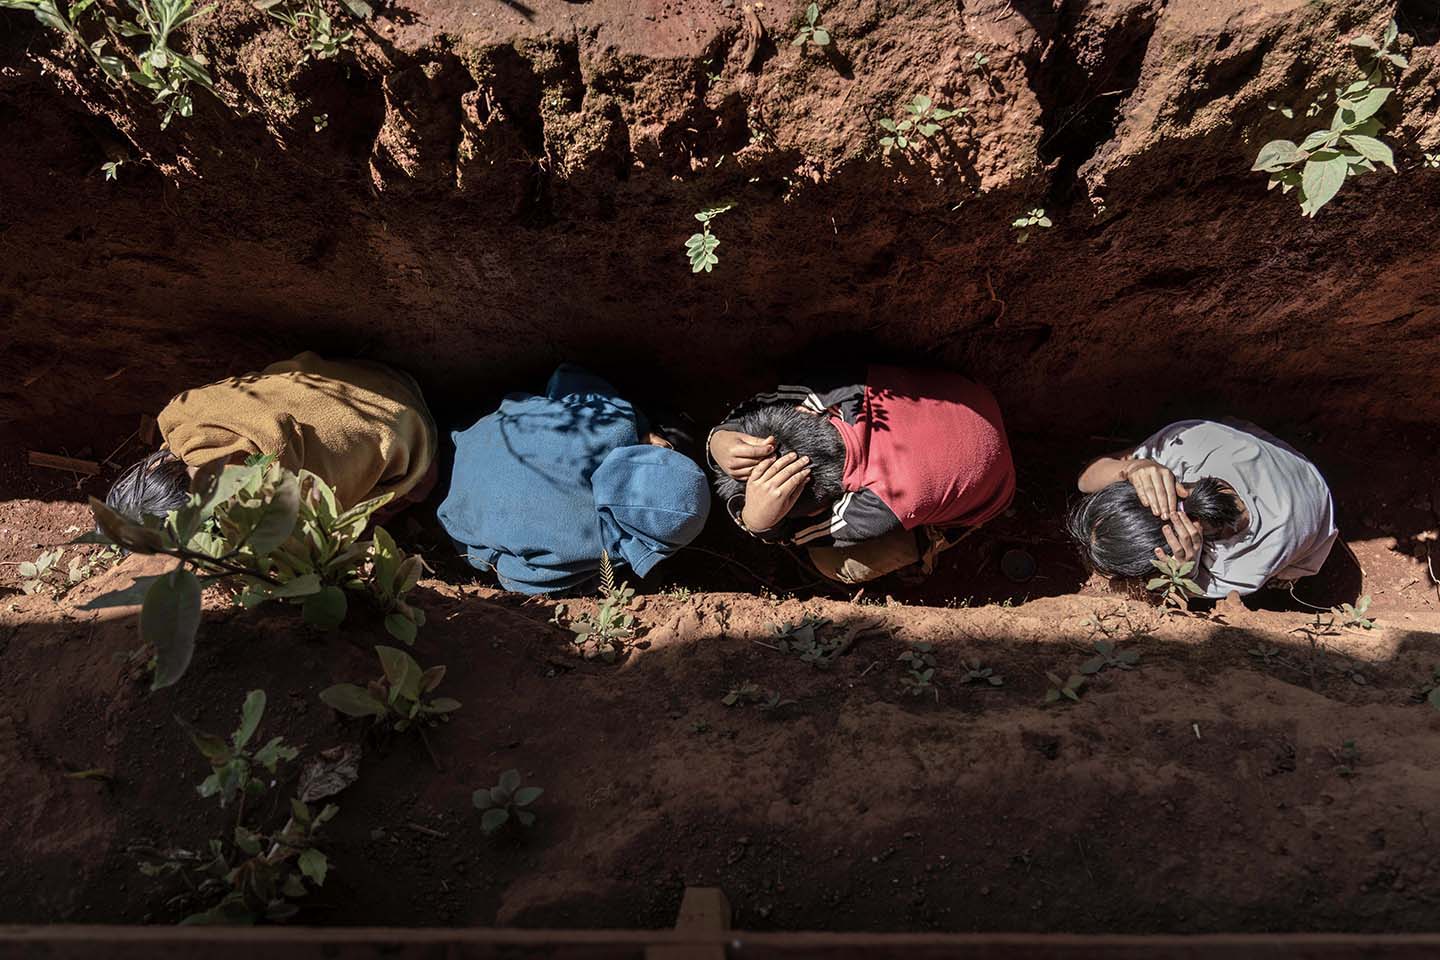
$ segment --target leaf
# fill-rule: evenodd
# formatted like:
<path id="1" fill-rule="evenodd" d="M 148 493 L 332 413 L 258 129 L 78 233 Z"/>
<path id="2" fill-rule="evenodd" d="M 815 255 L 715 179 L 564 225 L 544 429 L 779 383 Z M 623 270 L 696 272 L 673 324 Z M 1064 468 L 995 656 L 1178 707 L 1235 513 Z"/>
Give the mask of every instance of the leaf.
<path id="1" fill-rule="evenodd" d="M 249 535 L 246 546 L 257 556 L 265 556 L 289 539 L 294 530 L 298 519 L 300 494 L 298 480 L 292 476 L 286 476 L 276 488 L 270 501 L 264 505 L 260 515 Z"/>
<path id="2" fill-rule="evenodd" d="M 39 571 L 35 563 L 27 561 L 19 563 L 18 568 L 19 574 L 24 578 L 34 578 L 39 575 Z"/>
<path id="3" fill-rule="evenodd" d="M 931 98 L 927 95 L 919 94 L 914 97 L 912 101 L 913 106 L 917 112 L 922 114 L 930 108 L 932 104 Z"/>
<path id="4" fill-rule="evenodd" d="M 258 855 L 261 849 L 260 838 L 254 833 L 243 826 L 236 824 L 234 835 L 236 846 L 245 853 L 252 856 Z"/>
<path id="5" fill-rule="evenodd" d="M 893 119 L 887 118 L 883 118 L 878 121 L 878 124 L 881 128 L 894 133 L 897 129 L 897 124 Z"/>
<path id="6" fill-rule="evenodd" d="M 515 791 L 513 802 L 515 806 L 520 807 L 528 806 L 541 796 L 544 792 L 543 788 L 535 787 L 524 787 Z"/>
<path id="7" fill-rule="evenodd" d="M 275 736 L 255 753 L 254 760 L 269 772 L 274 773 L 278 765 L 282 760 L 287 761 L 295 759 L 298 754 L 298 749 L 285 744 L 283 736 Z"/>
<path id="8" fill-rule="evenodd" d="M 489 809 L 494 805 L 488 788 L 481 788 L 476 790 L 472 794 L 472 803 L 478 809 Z"/>
<path id="9" fill-rule="evenodd" d="M 176 719 L 185 730 L 201 753 L 213 767 L 219 767 L 229 763 L 233 756 L 231 748 L 223 738 L 199 730 L 177 714 Z"/>
<path id="10" fill-rule="evenodd" d="M 1396 171 L 1392 150 L 1388 145 L 1372 137 L 1353 133 L 1342 136 L 1343 140 L 1368 160 L 1385 164 L 1394 172 Z"/>
<path id="11" fill-rule="evenodd" d="M 297 860 L 297 865 L 303 875 L 310 880 L 317 886 L 323 886 L 328 869 L 328 861 L 324 853 L 314 848 L 309 848 L 301 852 Z"/>
<path id="12" fill-rule="evenodd" d="M 1339 135 L 1336 131 L 1328 130 L 1321 130 L 1310 133 L 1301 143 L 1298 148 L 1301 151 L 1308 152 L 1332 145 L 1337 140 Z"/>
<path id="13" fill-rule="evenodd" d="M 1275 172 L 1304 158 L 1299 149 L 1293 142 L 1287 140 L 1276 140 L 1263 145 L 1251 170 L 1256 171 Z"/>
<path id="14" fill-rule="evenodd" d="M 922 135 L 926 137 L 932 137 L 939 129 L 939 125 L 935 123 L 922 123 L 917 126 L 917 131 Z"/>
<path id="15" fill-rule="evenodd" d="M 375 649 L 381 661 L 384 675 L 392 690 L 398 689 L 407 699 L 415 700 L 419 698 L 421 677 L 423 672 L 414 658 L 404 651 L 390 646 L 377 645 Z"/>
<path id="16" fill-rule="evenodd" d="M 90 507 L 98 525 L 110 542 L 134 553 L 150 554 L 162 551 L 167 545 L 165 537 L 161 532 L 130 520 L 92 496 L 88 499 Z"/>
<path id="17" fill-rule="evenodd" d="M 443 679 L 447 671 L 446 665 L 438 665 L 427 669 L 422 673 L 420 687 L 422 693 L 430 692 L 436 688 Z"/>
<path id="18" fill-rule="evenodd" d="M 503 772 L 499 779 L 499 786 L 508 792 L 513 794 L 515 790 L 519 787 L 522 781 L 521 775 L 517 769 L 513 769 Z"/>
<path id="19" fill-rule="evenodd" d="M 140 617 L 140 630 L 142 638 L 153 647 L 156 653 L 156 663 L 151 689 L 156 690 L 172 685 L 186 672 L 193 656 L 196 636 L 201 617 L 202 593 L 199 581 L 188 569 L 180 568 L 167 575 L 158 578 L 151 584 L 143 602 Z"/>
<path id="20" fill-rule="evenodd" d="M 342 0 L 347 9 L 356 17 L 363 20 L 372 18 L 374 12 L 372 6 L 365 0 Z"/>
<path id="21" fill-rule="evenodd" d="M 1431 689 L 1427 696 L 1426 701 L 1433 709 L 1440 710 L 1440 685 Z"/>
<path id="22" fill-rule="evenodd" d="M 267 700 L 265 690 L 258 689 L 248 692 L 242 708 L 242 718 L 240 727 L 235 731 L 232 742 L 236 751 L 242 750 L 253 736 L 263 716 Z"/>
<path id="23" fill-rule="evenodd" d="M 453 712 L 461 708 L 462 704 L 457 700 L 450 698 L 437 698 L 423 705 L 425 712 L 433 714 L 443 714 Z"/>
<path id="24" fill-rule="evenodd" d="M 1147 582 L 1146 589 L 1152 591 L 1158 590 L 1164 588 L 1170 581 L 1166 578 L 1153 578 Z"/>
<path id="25" fill-rule="evenodd" d="M 348 603 L 343 590 L 334 586 L 326 586 L 316 593 L 306 598 L 302 607 L 302 619 L 307 623 L 323 629 L 332 629 L 338 627 L 345 619 Z"/>
<path id="26" fill-rule="evenodd" d="M 829 32 L 821 26 L 814 29 L 813 36 L 814 42 L 818 45 L 823 47 L 829 44 L 831 38 Z"/>
<path id="27" fill-rule="evenodd" d="M 791 45 L 794 46 L 798 46 L 802 45 L 806 42 L 808 30 L 810 28 L 801 28 L 801 32 L 792 40 Z"/>
<path id="28" fill-rule="evenodd" d="M 384 717 L 388 711 L 386 705 L 371 695 L 368 690 L 355 684 L 343 683 L 328 687 L 320 693 L 320 700 L 339 712 L 348 716 L 357 717 L 369 716 Z"/>
<path id="29" fill-rule="evenodd" d="M 326 799 L 339 793 L 358 780 L 361 748 L 356 744 L 347 743 L 322 751 L 321 755 L 306 766 L 300 777 L 298 789 L 299 800 L 307 803 Z"/>
<path id="30" fill-rule="evenodd" d="M 322 588 L 319 574 L 309 573 L 294 578 L 269 591 L 268 597 L 277 599 L 305 597 L 318 593 Z"/>
<path id="31" fill-rule="evenodd" d="M 481 822 L 482 830 L 487 834 L 492 834 L 501 828 L 509 819 L 509 812 L 503 808 L 493 808 L 485 811 Z"/>
<path id="32" fill-rule="evenodd" d="M 1080 668 L 1081 673 L 1086 674 L 1094 674 L 1100 671 L 1104 667 L 1106 660 L 1102 657 L 1095 657 L 1085 662 Z"/>
<path id="33" fill-rule="evenodd" d="M 1360 35 L 1349 40 L 1349 46 L 1358 49 L 1377 51 L 1381 48 L 1376 40 L 1368 35 Z"/>
<path id="34" fill-rule="evenodd" d="M 931 116 L 934 120 L 943 121 L 965 111 L 936 107 L 932 112 Z"/>
<path id="35" fill-rule="evenodd" d="M 1353 124 L 1366 119 L 1377 113 L 1384 105 L 1393 91 L 1391 87 L 1374 87 L 1364 97 L 1357 100 L 1345 100 L 1341 102 L 1338 113 L 1343 114 L 1346 124 Z"/>
<path id="36" fill-rule="evenodd" d="M 405 615 L 398 613 L 393 613 L 386 616 L 384 623 L 385 628 L 389 634 L 397 640 L 404 643 L 408 646 L 413 646 L 418 632 L 415 624 Z"/>

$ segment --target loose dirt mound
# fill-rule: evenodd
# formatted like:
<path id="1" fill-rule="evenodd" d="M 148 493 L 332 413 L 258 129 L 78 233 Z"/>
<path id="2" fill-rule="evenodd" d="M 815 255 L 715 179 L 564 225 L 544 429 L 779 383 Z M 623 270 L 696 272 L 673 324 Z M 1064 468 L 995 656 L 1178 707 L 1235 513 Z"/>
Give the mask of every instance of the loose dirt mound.
<path id="1" fill-rule="evenodd" d="M 1393 930 L 1434 928 L 1436 871 L 1429 831 L 1437 787 L 1439 713 L 1412 698 L 1440 658 L 1440 614 L 1381 609 L 1375 630 L 1322 630 L 1308 616 L 1224 609 L 1207 618 L 1163 616 L 1150 605 L 1103 597 L 1055 598 L 1014 608 L 942 609 L 721 595 L 643 597 L 641 649 L 614 668 L 577 660 L 546 604 L 430 580 L 420 600 L 430 618 L 415 653 L 422 663 L 449 665 L 443 691 L 465 703 L 452 722 L 429 733 L 434 761 L 417 737 L 366 743 L 359 782 L 337 798 L 342 812 L 326 835 L 333 869 L 323 891 L 302 902 L 310 923 L 668 926 L 685 885 L 724 886 L 746 928 L 1142 931 Z M 209 611 L 195 665 L 177 688 L 149 695 L 140 676 L 133 608 L 85 613 L 83 604 L 144 570 L 138 557 L 77 586 L 61 601 L 11 595 L 0 609 L 0 777 L 7 798 L 0 813 L 0 921 L 174 921 L 191 904 L 138 873 L 130 847 L 150 843 L 200 848 L 231 821 L 193 791 L 207 769 L 174 716 L 215 732 L 231 729 L 247 689 L 270 694 L 262 734 L 303 742 L 305 758 L 363 735 L 317 701 L 321 687 L 374 674 L 373 643 L 388 641 L 373 619 L 357 616 L 342 636 L 309 633 L 288 610 Z M 534 830 L 492 839 L 483 835 L 469 794 L 513 766 L 544 790 Z M 1068 676 L 1105 637 L 1141 657 L 1136 668 L 1093 674 L 1078 703 L 1043 706 L 1048 671 Z M 777 650 L 774 629 L 810 615 L 831 620 L 818 635 L 854 639 L 827 670 Z M 907 696 L 897 656 L 918 642 L 934 644 L 935 689 Z M 5 531 L 24 533 L 84 516 L 77 506 L 9 508 Z M 723 705 L 726 692 L 748 682 L 788 703 Z M 1004 678 L 1003 686 L 963 683 L 972 660 Z M 294 789 L 293 769 L 266 796 L 280 798 Z"/>

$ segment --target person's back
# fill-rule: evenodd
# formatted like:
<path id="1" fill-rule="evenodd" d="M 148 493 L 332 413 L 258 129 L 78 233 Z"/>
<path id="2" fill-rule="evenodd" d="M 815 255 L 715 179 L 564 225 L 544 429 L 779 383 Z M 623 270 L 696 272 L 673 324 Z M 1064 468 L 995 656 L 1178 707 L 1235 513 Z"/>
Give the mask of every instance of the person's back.
<path id="1" fill-rule="evenodd" d="M 276 455 L 281 465 L 292 470 L 306 469 L 327 481 L 344 507 L 388 493 L 396 499 L 419 498 L 431 481 L 438 434 L 417 385 L 407 375 L 377 363 L 360 360 L 328 360 L 307 352 L 259 371 L 183 391 L 171 400 L 157 417 L 163 448 L 132 467 L 115 482 L 106 500 L 126 516 L 159 515 L 184 504 L 193 475 L 256 455 Z"/>
<path id="2" fill-rule="evenodd" d="M 1231 538 L 1208 538 L 1205 561 L 1195 578 L 1210 597 L 1222 597 L 1232 589 L 1246 594 L 1273 580 L 1293 580 L 1319 572 L 1338 534 L 1330 490 L 1316 467 L 1291 447 L 1255 426 L 1190 419 L 1168 425 L 1141 444 L 1134 456 L 1151 459 L 1169 468 L 1180 483 L 1190 484 L 1208 476 L 1221 478 L 1233 488 L 1249 513 L 1247 528 Z"/>
<path id="3" fill-rule="evenodd" d="M 450 490 L 438 513 L 443 526 L 471 565 L 495 573 L 505 588 L 527 593 L 554 593 L 576 588 L 595 577 L 602 552 L 643 576 L 662 558 L 696 537 L 708 513 L 709 493 L 703 471 L 683 454 L 654 444 L 634 407 L 605 382 L 573 367 L 562 367 L 553 375 L 544 395 L 511 394 L 496 411 L 455 435 L 456 457 Z"/>

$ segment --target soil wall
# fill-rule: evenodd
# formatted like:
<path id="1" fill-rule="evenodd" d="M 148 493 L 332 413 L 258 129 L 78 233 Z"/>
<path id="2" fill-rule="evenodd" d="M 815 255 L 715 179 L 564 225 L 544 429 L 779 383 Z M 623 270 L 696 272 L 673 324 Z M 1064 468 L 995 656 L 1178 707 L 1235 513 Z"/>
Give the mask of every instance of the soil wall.
<path id="1" fill-rule="evenodd" d="M 536 382 L 562 357 L 585 358 L 620 379 L 675 393 L 703 418 L 825 344 L 850 358 L 917 355 L 971 371 L 997 388 L 1013 429 L 1041 433 L 1151 425 L 1167 413 L 1230 413 L 1344 429 L 1433 422 L 1440 410 L 1432 369 L 1440 352 L 1440 233 L 1434 229 L 1440 177 L 1422 158 L 1440 144 L 1440 14 L 1429 0 L 1093 0 L 837 0 L 822 6 L 835 40 L 827 55 L 792 46 L 799 8 L 757 4 L 767 36 L 750 62 L 746 8 L 729 0 L 480 0 L 383 4 L 340 58 L 297 66 L 299 45 L 247 2 L 220 0 L 193 33 L 218 82 L 191 117 L 162 132 L 148 103 L 112 87 L 25 14 L 0 18 L 0 429 L 19 439 L 98 448 L 180 388 L 304 348 L 384 356 L 417 372 L 444 412 L 471 416 L 484 397 Z M 1397 17 L 1410 61 L 1386 117 L 1400 170 L 1355 179 L 1312 221 L 1249 167 L 1262 142 L 1322 125 L 1303 111 L 1318 93 L 1357 76 L 1344 40 Z M 876 122 L 917 93 L 967 110 L 921 159 L 882 158 Z M 739 204 L 716 221 L 720 262 L 712 274 L 691 275 L 683 250 L 697 211 L 724 198 Z M 1042 206 L 1056 224 L 1017 246 L 1011 219 Z M 105 182 L 99 164 L 122 157 L 119 181 Z"/>

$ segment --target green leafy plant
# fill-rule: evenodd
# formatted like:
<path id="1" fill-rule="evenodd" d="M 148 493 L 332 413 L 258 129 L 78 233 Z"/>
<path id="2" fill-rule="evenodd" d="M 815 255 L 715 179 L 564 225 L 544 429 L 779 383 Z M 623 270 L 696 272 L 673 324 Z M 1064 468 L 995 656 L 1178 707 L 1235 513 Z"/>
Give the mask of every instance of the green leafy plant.
<path id="1" fill-rule="evenodd" d="M 65 549 L 61 547 L 50 551 L 43 552 L 33 561 L 21 562 L 17 568 L 21 581 L 21 591 L 28 596 L 43 592 L 54 592 L 53 586 L 47 582 L 47 577 L 58 571 L 58 563 Z"/>
<path id="2" fill-rule="evenodd" d="M 715 218 L 733 208 L 736 204 L 732 201 L 699 211 L 693 217 L 703 225 L 701 231 L 694 234 L 686 241 L 687 256 L 693 273 L 705 272 L 710 273 L 719 261 L 716 251 L 721 241 L 711 231 L 711 223 Z"/>
<path id="3" fill-rule="evenodd" d="M 939 695 L 938 686 L 934 681 L 936 670 L 936 659 L 933 654 L 933 645 L 927 642 L 917 642 L 897 656 L 897 661 L 906 664 L 906 673 L 899 679 L 903 690 L 912 697 L 919 697 L 928 692 L 933 694 L 938 704 Z"/>
<path id="4" fill-rule="evenodd" d="M 339 29 L 321 0 L 254 0 L 253 6 L 285 25 L 290 36 L 300 43 L 302 51 L 301 64 L 312 58 L 318 60 L 330 59 L 338 55 L 353 38 L 354 30 Z M 346 4 L 354 15 L 362 19 L 368 18 L 373 12 L 370 6 L 362 0 L 346 0 Z"/>
<path id="5" fill-rule="evenodd" d="M 1037 228 L 1047 229 L 1052 227 L 1052 220 L 1046 215 L 1046 211 L 1042 208 L 1034 208 L 1012 221 L 1012 227 L 1017 230 L 1016 239 L 1017 244 L 1022 244 L 1028 241 L 1031 230 Z"/>
<path id="6" fill-rule="evenodd" d="M 200 55 L 180 53 L 172 46 L 176 33 L 211 8 L 195 8 L 192 0 L 125 0 L 132 17 L 126 18 L 107 13 L 93 0 L 79 0 L 67 4 L 60 0 L 0 0 L 0 7 L 30 12 L 43 24 L 75 40 L 109 81 L 119 85 L 127 82 L 148 91 L 161 111 L 160 127 L 164 130 L 176 116 L 187 117 L 193 114 L 192 83 L 213 91 L 213 82 Z"/>
<path id="7" fill-rule="evenodd" d="M 929 96 L 918 94 L 905 104 L 900 118 L 882 118 L 877 122 L 883 133 L 879 140 L 884 154 L 888 156 L 893 150 L 920 151 L 940 130 L 943 122 L 952 118 L 964 116 L 968 112 L 967 108 L 949 109 L 935 106 Z"/>
<path id="8" fill-rule="evenodd" d="M 106 181 L 118 181 L 119 169 L 126 161 L 124 159 L 103 163 L 101 167 Z"/>
<path id="9" fill-rule="evenodd" d="M 327 630 L 342 623 L 348 611 L 347 591 L 368 590 L 386 613 L 387 630 L 409 643 L 424 616 L 402 599 L 414 587 L 423 564 L 418 557 L 405 557 L 379 527 L 372 542 L 359 540 L 374 513 L 391 498 L 390 493 L 341 510 L 329 485 L 307 470 L 297 474 L 279 466 L 272 457 L 260 457 L 244 465 L 228 465 L 184 506 L 165 517 L 131 521 L 92 496 L 90 504 L 100 530 L 98 539 L 136 553 L 169 555 L 182 561 L 172 573 L 139 579 L 130 587 L 95 602 L 107 604 L 141 601 L 140 634 L 157 651 L 152 689 L 173 685 L 189 667 L 200 622 L 202 589 L 211 583 L 228 582 L 240 587 L 239 602 L 248 609 L 273 599 L 300 605 L 304 621 Z"/>
<path id="10" fill-rule="evenodd" d="M 1179 609 L 1187 609 L 1189 598 L 1203 596 L 1203 591 L 1195 581 L 1189 577 L 1196 565 L 1195 561 L 1180 562 L 1174 556 L 1167 556 L 1163 561 L 1158 559 L 1150 561 L 1162 575 L 1149 580 L 1146 585 L 1147 590 L 1154 592 L 1164 591 L 1163 601 L 1169 606 Z"/>
<path id="11" fill-rule="evenodd" d="M 176 899 L 211 904 L 181 921 L 183 925 L 251 924 L 263 921 L 282 922 L 293 918 L 300 909 L 294 902 L 323 885 L 329 872 L 329 858 L 316 845 L 318 830 L 339 812 L 338 806 L 328 803 L 317 813 L 299 799 L 291 799 L 289 817 L 280 830 L 268 834 L 236 824 L 231 842 L 212 838 L 206 852 L 138 845 L 129 849 L 143 875 L 159 880 L 174 875 L 182 877 L 188 890 Z"/>
<path id="12" fill-rule="evenodd" d="M 364 686 L 348 683 L 335 684 L 320 693 L 321 701 L 343 714 L 353 717 L 372 717 L 399 732 L 439 722 L 461 707 L 461 702 L 450 698 L 426 699 L 426 695 L 435 689 L 444 678 L 447 669 L 443 665 L 424 669 L 406 651 L 388 646 L 376 646 L 376 651 L 382 664 L 382 677 Z"/>
<path id="13" fill-rule="evenodd" d="M 1081 692 L 1086 682 L 1085 676 L 1078 674 L 1070 674 L 1067 678 L 1063 679 L 1055 673 L 1047 672 L 1046 676 L 1052 686 L 1045 692 L 1044 703 L 1051 704 L 1066 700 L 1077 702 L 1081 699 Z"/>
<path id="14" fill-rule="evenodd" d="M 255 767 L 263 768 L 268 774 L 275 774 L 280 763 L 292 760 L 298 755 L 298 749 L 286 744 L 283 736 L 275 736 L 256 751 L 248 747 L 258 729 L 266 707 L 266 693 L 258 689 L 249 692 L 243 704 L 240 723 L 228 741 L 222 737 L 200 731 L 182 718 L 175 717 L 211 766 L 211 773 L 197 788 L 198 795 L 207 798 L 218 795 L 222 808 L 238 797 L 256 796 L 266 790 L 265 778 L 254 776 Z"/>
<path id="15" fill-rule="evenodd" d="M 1374 619 L 1366 617 L 1372 599 L 1368 594 L 1359 599 L 1358 604 L 1343 603 L 1338 607 L 1332 609 L 1336 616 L 1342 618 L 1340 624 L 1343 628 L 1356 627 L 1366 630 L 1372 629 L 1375 624 Z"/>
<path id="16" fill-rule="evenodd" d="M 1108 668 L 1113 668 L 1127 671 L 1133 669 L 1140 659 L 1140 654 L 1134 650 L 1117 651 L 1115 644 L 1106 640 L 1099 640 L 1092 645 L 1097 655 L 1081 664 L 1080 673 L 1087 675 L 1096 674 Z"/>
<path id="17" fill-rule="evenodd" d="M 1440 169 L 1440 152 L 1430 153 L 1428 152 L 1423 154 L 1423 166 L 1430 169 Z"/>
<path id="18" fill-rule="evenodd" d="M 793 46 L 804 46 L 812 41 L 817 47 L 826 47 L 831 41 L 831 32 L 829 28 L 819 23 L 819 7 L 817 3 L 811 2 L 805 9 L 803 19 L 796 36 L 792 41 Z"/>
<path id="19" fill-rule="evenodd" d="M 635 599 L 635 591 L 625 582 L 616 585 L 612 562 L 607 553 L 602 552 L 600 564 L 600 599 L 595 613 L 583 612 L 567 625 L 572 634 L 571 642 L 583 658 L 613 663 L 629 652 L 637 635 L 634 613 L 631 609 Z M 561 624 L 568 605 L 556 604 L 553 622 Z"/>
<path id="20" fill-rule="evenodd" d="M 532 786 L 522 786 L 522 777 L 518 770 L 512 769 L 502 773 L 496 786 L 489 788 L 479 788 L 471 795 L 475 808 L 484 811 L 481 822 L 482 829 L 487 835 L 495 833 L 513 821 L 527 828 L 536 823 L 536 814 L 526 809 L 544 793 L 543 788 Z"/>
<path id="21" fill-rule="evenodd" d="M 967 671 L 960 681 L 963 684 L 978 684 L 983 686 L 998 687 L 1004 685 L 1004 678 L 995 673 L 993 669 L 983 666 L 979 660 L 966 661 Z"/>
<path id="22" fill-rule="evenodd" d="M 1432 667 L 1430 679 L 1419 687 L 1414 695 L 1415 700 L 1429 704 L 1434 709 L 1440 712 L 1440 665 Z"/>
<path id="23" fill-rule="evenodd" d="M 988 72 L 989 60 L 988 55 L 981 51 L 976 51 L 973 55 L 973 63 L 976 70 L 983 73 Z"/>
<path id="24" fill-rule="evenodd" d="M 1329 127 L 1311 132 L 1298 144 L 1288 140 L 1273 140 L 1263 145 L 1251 170 L 1269 173 L 1271 189 L 1279 185 L 1284 193 L 1297 188 L 1302 214 L 1311 218 L 1337 194 L 1348 177 L 1376 171 L 1378 163 L 1396 171 L 1392 148 L 1376 137 L 1385 128 L 1378 116 L 1393 92 L 1393 77 L 1409 65 L 1407 59 L 1395 49 L 1399 26 L 1392 19 L 1379 41 L 1365 34 L 1350 41 L 1350 46 L 1360 58 L 1365 77 L 1335 91 L 1336 109 Z"/>

